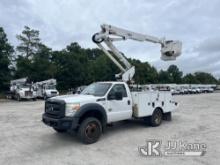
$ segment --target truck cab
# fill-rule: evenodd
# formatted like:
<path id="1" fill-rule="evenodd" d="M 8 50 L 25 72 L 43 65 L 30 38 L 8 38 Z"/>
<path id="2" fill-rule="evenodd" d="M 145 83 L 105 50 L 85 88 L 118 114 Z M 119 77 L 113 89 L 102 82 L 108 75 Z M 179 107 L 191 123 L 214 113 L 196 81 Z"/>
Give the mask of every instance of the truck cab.
<path id="1" fill-rule="evenodd" d="M 16 90 L 15 91 L 17 100 L 20 101 L 22 99 L 34 99 L 35 101 L 36 97 L 36 91 L 34 91 L 33 87 L 29 84 L 20 84 L 16 86 Z"/>
<path id="2" fill-rule="evenodd" d="M 43 90 L 42 94 L 43 93 L 44 100 L 45 99 L 52 97 L 60 95 L 59 94 L 59 92 L 57 90 L 55 85 L 44 85 L 42 89 Z"/>
<path id="3" fill-rule="evenodd" d="M 57 132 L 76 131 L 81 141 L 85 143 L 93 143 L 97 141 L 101 134 L 106 128 L 106 124 L 115 122 L 134 118 L 139 119 L 146 119 L 151 116 L 152 116 L 155 111 L 158 111 L 157 116 L 152 119 L 152 125 L 156 126 L 160 125 L 163 115 L 166 116 L 170 111 L 174 110 L 176 105 L 172 102 L 171 98 L 164 100 L 165 96 L 161 97 L 158 96 L 158 91 L 140 92 L 131 92 L 126 82 L 98 82 L 90 85 L 86 88 L 78 95 L 67 95 L 54 97 L 49 99 L 45 101 L 45 112 L 43 115 L 43 122 L 47 125 L 53 127 Z M 171 103 L 174 107 L 166 107 Z M 169 96 L 171 97 L 171 93 Z"/>

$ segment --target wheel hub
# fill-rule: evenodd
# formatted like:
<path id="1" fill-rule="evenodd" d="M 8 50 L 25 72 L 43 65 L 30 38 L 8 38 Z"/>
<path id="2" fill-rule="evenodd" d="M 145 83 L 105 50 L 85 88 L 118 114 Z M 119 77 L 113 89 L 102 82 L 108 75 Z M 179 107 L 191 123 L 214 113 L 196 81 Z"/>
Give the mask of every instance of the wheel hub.
<path id="1" fill-rule="evenodd" d="M 97 137 L 98 133 L 98 128 L 97 124 L 93 122 L 94 123 L 89 123 L 86 128 L 85 131 L 86 136 L 91 139 Z"/>

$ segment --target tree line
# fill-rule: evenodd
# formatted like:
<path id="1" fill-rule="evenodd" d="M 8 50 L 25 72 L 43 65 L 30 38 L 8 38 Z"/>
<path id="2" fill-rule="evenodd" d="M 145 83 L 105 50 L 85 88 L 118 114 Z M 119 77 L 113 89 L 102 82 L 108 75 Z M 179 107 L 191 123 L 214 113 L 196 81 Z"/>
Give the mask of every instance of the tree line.
<path id="1" fill-rule="evenodd" d="M 10 80 L 24 77 L 28 77 L 32 82 L 40 81 L 53 78 L 57 79 L 58 85 L 58 89 L 65 90 L 97 81 L 115 80 L 115 74 L 120 72 L 118 68 L 106 57 L 102 51 L 96 48 L 91 49 L 89 48 L 83 48 L 76 42 L 71 43 L 63 49 L 59 51 L 55 51 L 43 44 L 39 36 L 39 31 L 25 26 L 22 32 L 15 37 L 19 40 L 19 44 L 16 48 L 10 44 L 4 29 L 0 26 L 0 91 L 5 91 L 9 89 Z M 158 70 L 147 62 L 142 62 L 136 59 L 128 59 L 132 65 L 134 65 L 136 69 L 136 73 L 134 77 L 135 82 L 140 84 L 157 83 L 184 83 L 191 84 L 195 83 L 208 84 L 216 83 L 220 82 L 211 73 L 199 72 L 191 73 L 184 75 L 183 74 L 176 65 L 170 65 L 167 70 Z"/>

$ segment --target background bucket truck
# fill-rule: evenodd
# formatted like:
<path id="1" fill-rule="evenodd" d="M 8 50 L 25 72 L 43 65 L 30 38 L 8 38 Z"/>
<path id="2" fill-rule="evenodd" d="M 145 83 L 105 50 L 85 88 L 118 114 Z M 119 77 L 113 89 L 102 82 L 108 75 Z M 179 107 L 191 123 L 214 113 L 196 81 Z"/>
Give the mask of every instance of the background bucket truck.
<path id="1" fill-rule="evenodd" d="M 34 85 L 36 89 L 37 97 L 46 99 L 51 97 L 58 96 L 59 94 L 58 90 L 56 88 L 56 79 L 49 79 L 44 81 L 38 82 L 37 81 Z"/>
<path id="2" fill-rule="evenodd" d="M 7 97 L 10 98 L 17 99 L 15 100 L 20 101 L 22 99 L 31 99 L 36 100 L 36 91 L 34 91 L 33 83 L 29 83 L 27 78 L 19 78 L 21 79 L 12 80 L 10 83 L 10 92 L 9 92 Z"/>

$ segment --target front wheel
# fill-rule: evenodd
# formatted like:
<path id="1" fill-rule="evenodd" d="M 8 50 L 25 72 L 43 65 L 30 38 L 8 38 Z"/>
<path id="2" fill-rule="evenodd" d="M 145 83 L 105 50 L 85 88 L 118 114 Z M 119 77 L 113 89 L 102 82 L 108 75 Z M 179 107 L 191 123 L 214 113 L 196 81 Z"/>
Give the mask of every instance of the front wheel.
<path id="1" fill-rule="evenodd" d="M 21 98 L 19 94 L 18 93 L 16 97 L 17 101 L 21 101 Z"/>
<path id="2" fill-rule="evenodd" d="M 86 144 L 91 144 L 97 142 L 101 135 L 102 131 L 102 126 L 99 120 L 93 117 L 89 117 L 82 121 L 82 124 L 81 122 L 80 126 L 78 130 L 78 136 L 79 140 Z"/>
<path id="3" fill-rule="evenodd" d="M 47 100 L 47 96 L 45 94 L 44 96 L 44 100 Z"/>
<path id="4" fill-rule="evenodd" d="M 155 127 L 160 125 L 162 123 L 162 119 L 163 115 L 161 109 L 157 108 L 156 108 L 153 113 L 151 117 L 150 118 L 150 122 L 151 126 Z"/>

